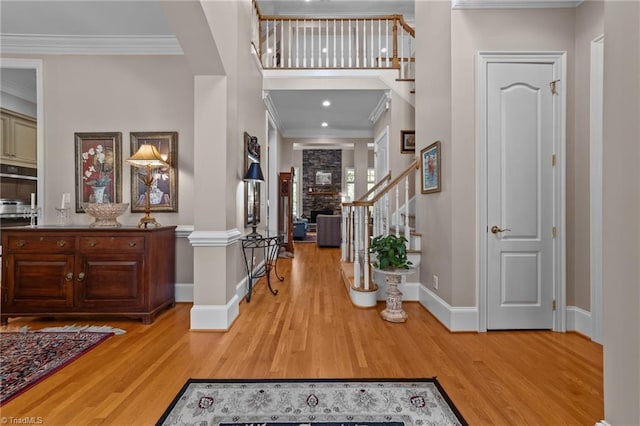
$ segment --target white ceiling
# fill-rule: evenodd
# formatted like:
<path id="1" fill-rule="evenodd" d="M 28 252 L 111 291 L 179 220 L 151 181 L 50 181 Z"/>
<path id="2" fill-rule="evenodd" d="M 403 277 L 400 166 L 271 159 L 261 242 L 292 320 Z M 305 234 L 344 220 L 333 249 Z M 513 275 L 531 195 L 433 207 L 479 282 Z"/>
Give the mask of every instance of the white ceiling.
<path id="1" fill-rule="evenodd" d="M 0 5 L 0 27 L 2 35 L 22 35 L 90 37 L 117 36 L 173 36 L 160 2 L 154 0 L 134 1 L 98 1 L 94 0 L 54 1 L 27 1 L 1 0 Z M 270 96 L 279 118 L 283 135 L 294 137 L 342 138 L 351 137 L 372 137 L 373 123 L 368 119 L 384 92 L 377 90 L 344 90 L 340 91 L 306 90 L 271 90 Z M 306 16 L 359 16 L 403 13 L 410 22 L 413 18 L 413 0 L 258 0 L 262 14 L 272 14 Z M 19 72 L 4 72 L 1 83 L 6 87 L 25 84 Z M 331 99 L 332 107 L 326 108 L 321 105 L 323 99 Z M 330 125 L 326 129 L 319 125 L 324 120 Z"/>

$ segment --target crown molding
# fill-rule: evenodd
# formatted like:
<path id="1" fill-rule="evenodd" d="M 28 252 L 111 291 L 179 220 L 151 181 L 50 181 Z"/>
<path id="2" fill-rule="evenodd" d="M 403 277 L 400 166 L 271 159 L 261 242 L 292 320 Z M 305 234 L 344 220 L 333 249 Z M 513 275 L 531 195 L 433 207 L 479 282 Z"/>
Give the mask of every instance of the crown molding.
<path id="1" fill-rule="evenodd" d="M 99 36 L 55 35 L 24 34 L 0 34 L 0 47 L 3 54 L 62 54 L 85 55 L 182 55 L 183 51 L 175 36 L 119 36 L 115 35 Z"/>
<path id="2" fill-rule="evenodd" d="M 579 6 L 584 0 L 452 0 L 452 9 L 502 9 L 525 8 L 574 8 Z"/>
<path id="3" fill-rule="evenodd" d="M 379 119 L 385 111 L 389 109 L 391 101 L 391 96 L 390 89 L 383 94 L 378 103 L 369 116 L 370 121 L 375 124 Z"/>
<path id="4" fill-rule="evenodd" d="M 270 95 L 270 90 L 263 90 L 263 100 L 265 104 L 267 110 L 270 115 L 273 122 L 277 129 L 282 133 L 283 125 L 282 127 L 282 122 L 279 116 L 276 108 Z"/>

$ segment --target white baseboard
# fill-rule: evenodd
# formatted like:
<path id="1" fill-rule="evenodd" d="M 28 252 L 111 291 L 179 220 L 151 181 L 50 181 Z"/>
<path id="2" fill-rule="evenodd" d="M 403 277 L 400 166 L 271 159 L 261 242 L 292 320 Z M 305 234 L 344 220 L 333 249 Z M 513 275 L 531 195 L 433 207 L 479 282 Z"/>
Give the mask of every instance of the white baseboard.
<path id="1" fill-rule="evenodd" d="M 193 283 L 175 283 L 175 302 L 194 302 L 193 295 L 194 287 Z"/>
<path id="2" fill-rule="evenodd" d="M 584 310 L 578 307 L 574 306 L 566 306 L 566 331 L 575 331 L 588 337 L 591 338 L 592 334 L 592 321 L 590 312 Z"/>
<path id="3" fill-rule="evenodd" d="M 594 425 L 597 426 L 611 426 L 607 421 L 603 420 L 602 420 L 598 422 Z"/>
<path id="4" fill-rule="evenodd" d="M 227 331 L 239 314 L 239 298 L 235 294 L 230 301 L 225 305 L 194 305 L 191 310 L 190 321 L 190 330 L 217 331 Z"/>
<path id="5" fill-rule="evenodd" d="M 423 285 L 419 285 L 419 302 L 430 312 L 444 325 L 451 331 L 457 332 L 468 331 L 478 331 L 478 311 L 477 307 L 453 307 L 443 300 L 436 294 Z"/>

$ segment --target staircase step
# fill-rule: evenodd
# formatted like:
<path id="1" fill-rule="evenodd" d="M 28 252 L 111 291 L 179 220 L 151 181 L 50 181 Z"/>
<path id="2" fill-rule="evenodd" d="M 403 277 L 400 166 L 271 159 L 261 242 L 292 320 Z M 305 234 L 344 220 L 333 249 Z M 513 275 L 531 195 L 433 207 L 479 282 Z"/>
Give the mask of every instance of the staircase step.
<path id="1" fill-rule="evenodd" d="M 400 235 L 404 235 L 404 227 L 391 226 L 389 229 L 389 234 L 395 234 L 397 230 L 398 231 Z M 418 232 L 416 232 L 414 228 L 410 226 L 410 235 L 413 236 L 422 236 L 422 234 Z"/>
<path id="2" fill-rule="evenodd" d="M 397 78 L 396 81 L 401 82 L 415 82 L 415 78 L 405 78 L 403 79 Z"/>

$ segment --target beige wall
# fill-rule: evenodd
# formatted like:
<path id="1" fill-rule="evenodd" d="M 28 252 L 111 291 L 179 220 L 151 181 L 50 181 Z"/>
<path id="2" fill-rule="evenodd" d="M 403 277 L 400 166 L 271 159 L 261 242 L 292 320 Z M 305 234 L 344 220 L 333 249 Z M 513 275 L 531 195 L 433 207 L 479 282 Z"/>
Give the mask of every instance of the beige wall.
<path id="1" fill-rule="evenodd" d="M 576 306 L 588 311 L 591 309 L 590 280 L 590 160 L 589 152 L 590 148 L 589 124 L 590 119 L 590 68 L 591 42 L 604 33 L 604 1 L 586 1 L 576 11 L 574 85 L 574 128 L 572 145 L 567 147 L 567 241 L 569 242 L 567 250 L 567 305 Z"/>
<path id="2" fill-rule="evenodd" d="M 478 51 L 566 51 L 568 80 L 563 87 L 567 92 L 567 277 L 567 303 L 588 309 L 590 305 L 588 226 L 588 133 L 576 144 L 575 132 L 588 128 L 588 112 L 574 110 L 576 92 L 588 97 L 588 82 L 583 72 L 574 79 L 576 48 L 583 55 L 589 48 L 588 36 L 602 31 L 601 4 L 583 6 L 585 10 L 570 9 L 452 10 L 437 2 L 424 4 L 416 3 L 417 28 L 427 28 L 426 34 L 419 32 L 417 39 L 418 77 L 416 87 L 419 96 L 416 105 L 417 141 L 420 149 L 436 140 L 442 140 L 442 193 L 419 198 L 418 211 L 425 212 L 418 225 L 425 238 L 425 261 L 421 266 L 421 282 L 430 284 L 433 273 L 439 276 L 439 296 L 453 306 L 477 306 L 476 283 L 476 133 L 476 64 Z"/>
<path id="3" fill-rule="evenodd" d="M 74 132 L 122 132 L 122 202 L 130 202 L 130 167 L 123 161 L 131 155 L 129 133 L 133 131 L 178 131 L 179 209 L 177 213 L 153 213 L 159 222 L 165 224 L 193 224 L 193 193 L 189 190 L 193 185 L 193 83 L 190 72 L 183 58 L 174 56 L 84 56 L 43 56 L 44 94 L 44 181 L 45 222 L 54 223 L 56 217 L 54 207 L 58 206 L 63 192 L 71 193 L 72 203 L 75 207 L 75 179 Z M 87 214 L 75 214 L 74 208 L 71 213 L 72 224 L 88 225 L 92 220 Z M 127 212 L 118 220 L 124 224 L 135 225 L 142 214 Z"/>
<path id="4" fill-rule="evenodd" d="M 640 193 L 640 84 L 640 2 L 606 1 L 604 8 L 605 23 L 604 108 L 604 206 L 603 261 L 604 297 L 604 372 L 605 420 L 612 425 L 640 425 Z"/>

